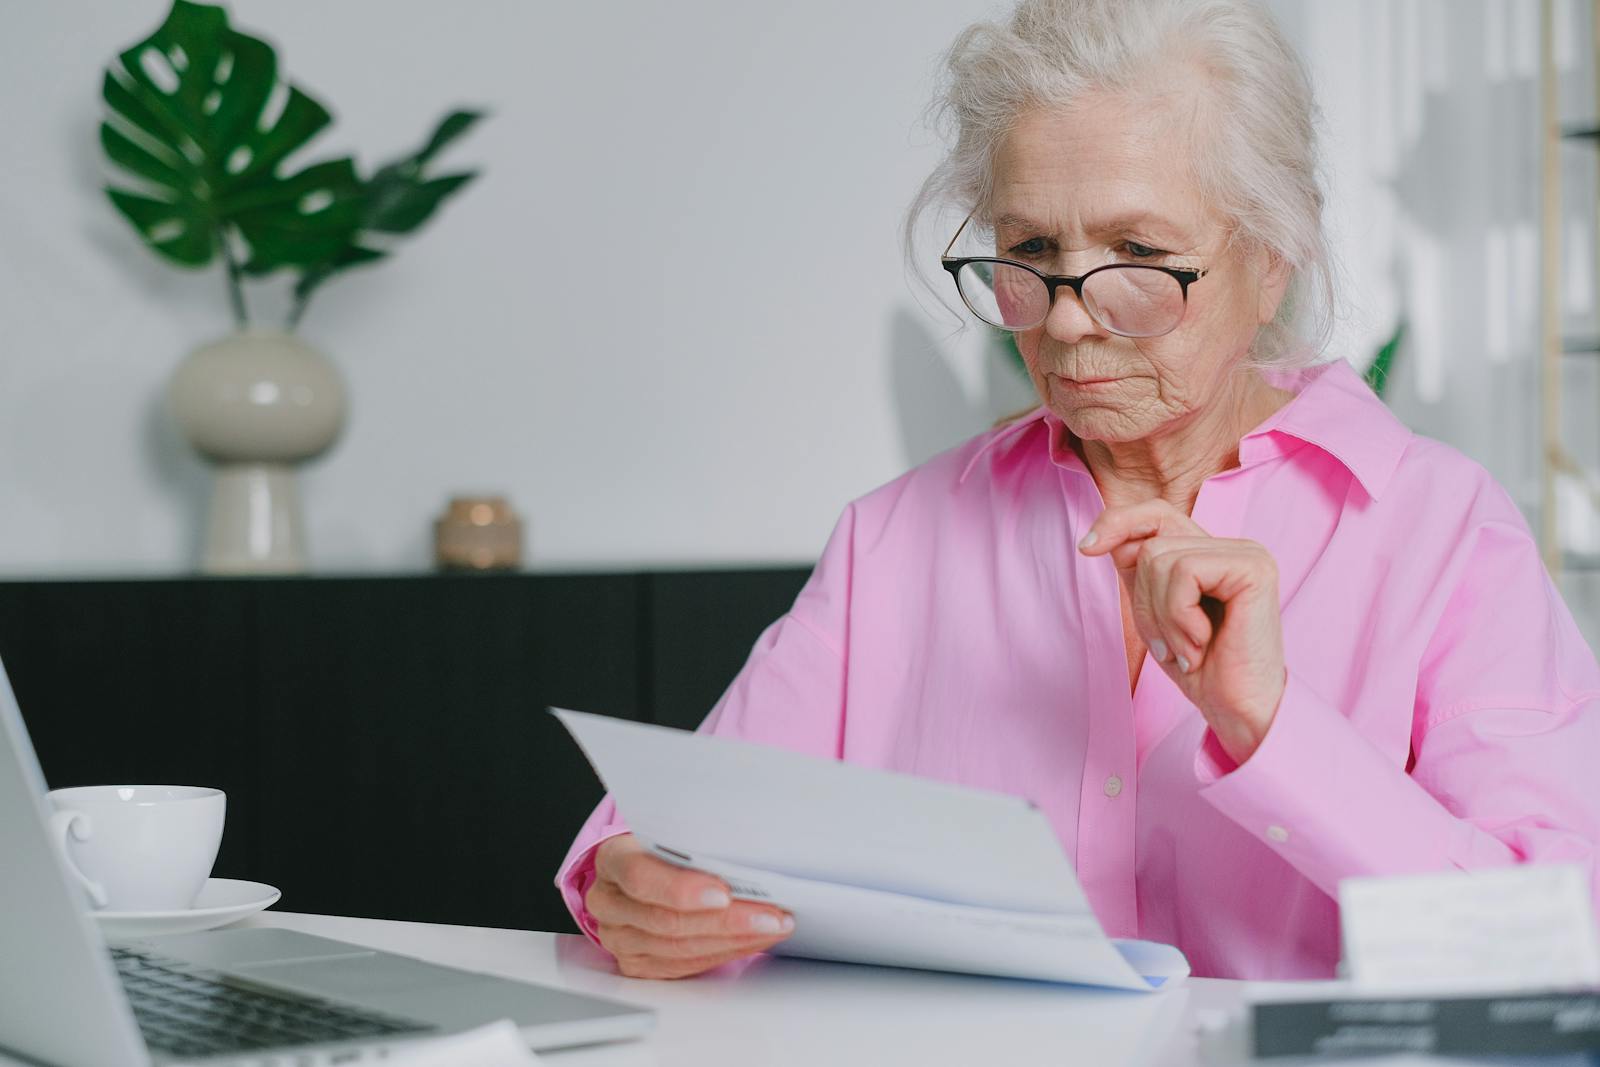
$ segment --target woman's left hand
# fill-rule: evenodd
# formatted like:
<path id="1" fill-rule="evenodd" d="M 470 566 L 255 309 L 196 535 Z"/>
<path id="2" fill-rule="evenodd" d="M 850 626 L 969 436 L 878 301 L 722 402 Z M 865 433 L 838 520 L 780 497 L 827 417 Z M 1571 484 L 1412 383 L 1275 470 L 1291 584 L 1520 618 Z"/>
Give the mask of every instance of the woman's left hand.
<path id="1" fill-rule="evenodd" d="M 1100 515 L 1078 547 L 1088 556 L 1111 555 L 1128 594 L 1136 627 L 1154 656 L 1181 691 L 1200 710 L 1225 752 L 1240 765 L 1254 753 L 1276 714 L 1286 683 L 1275 560 L 1259 542 L 1211 537 L 1187 515 L 1162 499 L 1138 504 L 1109 507 Z"/>

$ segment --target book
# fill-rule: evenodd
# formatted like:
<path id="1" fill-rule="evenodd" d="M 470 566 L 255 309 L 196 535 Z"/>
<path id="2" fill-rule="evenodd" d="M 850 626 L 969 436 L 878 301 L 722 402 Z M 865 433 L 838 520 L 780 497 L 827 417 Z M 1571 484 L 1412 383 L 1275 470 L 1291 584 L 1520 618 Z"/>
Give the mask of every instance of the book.
<path id="1" fill-rule="evenodd" d="M 1247 1026 L 1251 1051 L 1256 1058 L 1295 1056 L 1350 1056 L 1385 1053 L 1456 1055 L 1513 1055 L 1600 1052 L 1600 989 L 1522 991 L 1499 994 L 1384 995 L 1347 991 L 1342 995 L 1330 995 L 1325 984 L 1318 989 L 1280 999 L 1251 1000 Z"/>

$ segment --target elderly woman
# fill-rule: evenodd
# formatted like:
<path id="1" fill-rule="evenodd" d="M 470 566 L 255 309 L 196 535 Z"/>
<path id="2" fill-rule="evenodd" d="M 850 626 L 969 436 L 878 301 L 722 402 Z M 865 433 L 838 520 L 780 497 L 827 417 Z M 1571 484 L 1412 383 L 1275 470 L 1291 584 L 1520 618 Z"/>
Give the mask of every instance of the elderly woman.
<path id="1" fill-rule="evenodd" d="M 1444 445 L 1410 434 L 1343 361 L 1317 362 L 1314 323 L 1328 286 L 1307 76 L 1267 15 L 1246 0 L 1024 0 L 1007 25 L 974 25 L 951 47 L 946 107 L 957 123 L 955 144 L 911 211 L 954 200 L 985 245 L 977 257 L 945 255 L 944 264 L 973 315 L 1013 332 L 1043 406 L 935 458 L 848 506 L 794 607 L 766 631 L 702 730 L 1031 798 L 1047 813 L 1107 933 L 1176 944 L 1199 975 L 1258 978 L 1330 977 L 1338 956 L 1336 888 L 1343 877 L 1565 861 L 1594 869 L 1600 832 L 1600 670 L 1549 579 L 1520 511 L 1483 469 Z M 668 866 L 642 851 L 607 800 L 584 826 L 556 880 L 580 925 L 632 976 L 675 977 L 697 973 L 781 941 L 793 921 L 775 908 L 730 898 L 717 878 Z"/>

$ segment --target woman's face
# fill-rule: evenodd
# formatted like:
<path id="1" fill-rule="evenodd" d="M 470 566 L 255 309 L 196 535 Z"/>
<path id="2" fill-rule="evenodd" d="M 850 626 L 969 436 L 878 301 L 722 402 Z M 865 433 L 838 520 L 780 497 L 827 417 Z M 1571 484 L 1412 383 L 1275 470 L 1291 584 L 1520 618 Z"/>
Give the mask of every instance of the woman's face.
<path id="1" fill-rule="evenodd" d="M 995 226 L 995 255 L 1031 264 L 1045 273 L 1079 275 L 1105 263 L 1120 262 L 1207 269 L 1208 274 L 1191 285 L 1180 325 L 1160 337 L 1128 339 L 1098 326 L 1069 288 L 1059 288 L 1054 306 L 1043 324 L 1017 334 L 1017 343 L 1042 401 L 1080 438 L 1124 443 L 1157 436 L 1209 411 L 1230 395 L 1229 376 L 1247 352 L 1258 327 L 1273 317 L 1287 281 L 1287 270 L 1261 251 L 1249 256 L 1228 249 L 1226 221 L 1200 201 L 1180 146 L 1186 139 L 1183 121 L 1170 106 L 1101 95 L 1064 112 L 1031 111 L 1023 115 L 997 148 L 991 216 Z"/>

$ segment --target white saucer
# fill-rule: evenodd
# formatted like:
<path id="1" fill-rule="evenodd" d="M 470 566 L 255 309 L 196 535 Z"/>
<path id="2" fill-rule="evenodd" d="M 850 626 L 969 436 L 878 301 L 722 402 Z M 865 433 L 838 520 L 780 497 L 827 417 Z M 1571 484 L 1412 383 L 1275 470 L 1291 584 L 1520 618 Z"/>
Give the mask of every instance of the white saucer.
<path id="1" fill-rule="evenodd" d="M 231 879 L 209 878 L 190 909 L 147 912 L 101 910 L 92 912 L 106 938 L 123 939 L 201 931 L 225 925 L 270 907 L 282 896 L 277 888 L 258 882 Z"/>

